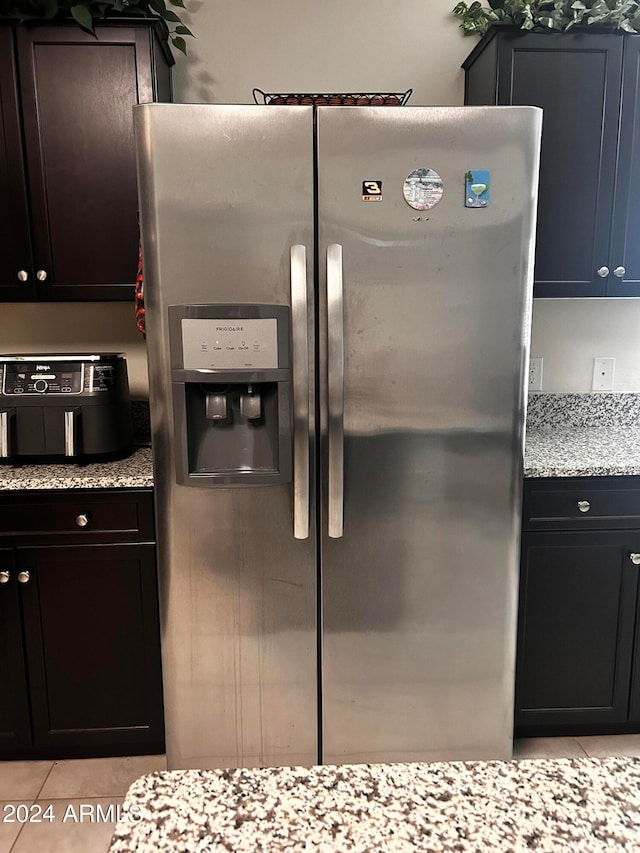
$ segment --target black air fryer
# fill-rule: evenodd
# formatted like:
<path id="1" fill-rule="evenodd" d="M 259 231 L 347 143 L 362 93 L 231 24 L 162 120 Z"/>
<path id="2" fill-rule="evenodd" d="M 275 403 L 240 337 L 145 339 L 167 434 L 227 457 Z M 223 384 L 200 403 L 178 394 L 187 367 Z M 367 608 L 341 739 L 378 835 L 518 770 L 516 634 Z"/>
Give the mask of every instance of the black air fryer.
<path id="1" fill-rule="evenodd" d="M 131 448 L 132 428 L 126 361 L 121 354 L 106 353 L 98 354 L 0 355 L 0 460 L 12 462 L 25 461 L 80 461 L 85 459 L 119 455 Z"/>

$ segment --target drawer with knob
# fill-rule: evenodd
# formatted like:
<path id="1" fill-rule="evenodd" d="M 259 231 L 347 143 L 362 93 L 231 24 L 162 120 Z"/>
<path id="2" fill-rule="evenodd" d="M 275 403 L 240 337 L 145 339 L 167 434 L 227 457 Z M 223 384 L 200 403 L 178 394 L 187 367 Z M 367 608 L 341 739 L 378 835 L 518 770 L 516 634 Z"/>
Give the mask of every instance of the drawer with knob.
<path id="1" fill-rule="evenodd" d="M 152 490 L 90 490 L 66 492 L 16 492 L 0 494 L 0 544 L 21 544 L 45 542 L 49 544 L 66 544 L 100 542 L 150 542 L 154 540 L 153 501 Z"/>
<path id="2" fill-rule="evenodd" d="M 524 531 L 545 530 L 610 529 L 628 529 L 640 527 L 640 477 L 608 478 L 596 478 L 547 479 L 526 479 L 524 488 L 522 525 Z"/>

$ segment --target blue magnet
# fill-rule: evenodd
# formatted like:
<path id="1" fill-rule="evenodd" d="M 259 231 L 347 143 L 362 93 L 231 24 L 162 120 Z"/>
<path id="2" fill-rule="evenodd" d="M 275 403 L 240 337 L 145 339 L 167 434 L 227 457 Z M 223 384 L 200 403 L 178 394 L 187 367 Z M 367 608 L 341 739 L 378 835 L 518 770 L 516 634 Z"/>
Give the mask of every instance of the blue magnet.
<path id="1" fill-rule="evenodd" d="M 488 206 L 490 202 L 490 170 L 470 170 L 465 173 L 465 206 L 468 208 L 483 208 Z"/>

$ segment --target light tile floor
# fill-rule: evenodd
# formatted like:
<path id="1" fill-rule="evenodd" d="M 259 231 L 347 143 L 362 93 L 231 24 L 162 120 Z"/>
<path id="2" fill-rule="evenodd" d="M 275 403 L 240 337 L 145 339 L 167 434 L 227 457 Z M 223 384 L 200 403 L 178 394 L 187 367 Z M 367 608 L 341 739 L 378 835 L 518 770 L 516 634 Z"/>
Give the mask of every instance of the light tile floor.
<path id="1" fill-rule="evenodd" d="M 165 755 L 50 761 L 28 761 L 0 762 L 0 853 L 106 853 L 115 825 L 114 821 L 104 821 L 102 817 L 109 817 L 109 806 L 114 806 L 110 813 L 115 816 L 117 806 L 121 804 L 131 783 L 142 775 L 167 768 Z M 31 818 L 25 822 L 25 813 Z M 81 814 L 80 805 L 85 807 Z"/>
<path id="2" fill-rule="evenodd" d="M 165 756 L 137 756 L 131 757 L 73 760 L 0 762 L 0 853 L 107 853 L 115 822 L 90 821 L 86 816 L 91 805 L 95 815 L 99 804 L 102 808 L 102 815 L 122 802 L 130 784 L 141 775 L 166 768 Z M 576 757 L 640 756 L 640 735 L 618 735 L 572 738 L 538 738 L 517 740 L 514 747 L 514 758 L 553 758 Z M 23 807 L 19 816 L 23 821 L 26 806 L 33 820 L 26 822 L 8 822 L 9 817 L 18 817 L 16 810 L 19 805 Z M 39 815 L 41 819 L 50 804 L 53 820 L 32 821 Z M 80 805 L 85 805 L 84 818 L 80 821 Z"/>

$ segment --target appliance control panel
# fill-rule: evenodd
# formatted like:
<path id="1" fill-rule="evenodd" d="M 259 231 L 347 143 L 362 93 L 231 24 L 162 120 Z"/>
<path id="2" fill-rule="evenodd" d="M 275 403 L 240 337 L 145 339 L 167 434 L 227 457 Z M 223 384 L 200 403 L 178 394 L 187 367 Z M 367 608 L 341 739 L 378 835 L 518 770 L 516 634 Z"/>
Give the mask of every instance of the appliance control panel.
<path id="1" fill-rule="evenodd" d="M 109 390 L 115 386 L 115 366 L 107 364 L 86 364 L 79 362 L 53 362 L 21 361 L 0 364 L 0 372 L 2 376 L 1 390 L 4 396 L 18 396 L 85 395 Z"/>
<path id="2" fill-rule="evenodd" d="M 278 345 L 277 318 L 244 318 L 240 319 L 216 318 L 183 318 L 181 322 L 182 330 L 183 361 L 185 369 L 215 369 L 278 368 Z"/>

